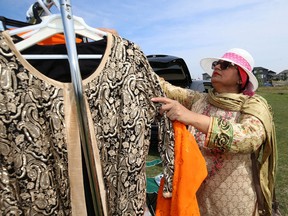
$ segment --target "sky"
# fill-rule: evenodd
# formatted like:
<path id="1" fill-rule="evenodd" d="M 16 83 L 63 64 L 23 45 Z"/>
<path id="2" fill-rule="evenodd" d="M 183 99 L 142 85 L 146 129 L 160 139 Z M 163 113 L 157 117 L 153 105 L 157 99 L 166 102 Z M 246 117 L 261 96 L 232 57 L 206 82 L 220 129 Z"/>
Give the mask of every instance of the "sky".
<path id="1" fill-rule="evenodd" d="M 200 59 L 207 57 L 220 57 L 228 50 L 232 48 L 244 48 L 254 56 L 255 67 L 263 67 L 278 73 L 288 69 L 288 0 L 240 0 L 236 1 L 226 0 L 203 0 L 199 1 L 191 0 L 147 0 L 143 1 L 127 0 L 107 0 L 103 1 L 89 0 L 70 0 L 73 15 L 83 18 L 87 25 L 95 28 L 100 27 L 116 29 L 119 35 L 138 44 L 146 55 L 155 54 L 164 54 L 177 56 L 184 59 L 189 69 L 193 79 L 202 79 L 203 70 L 200 66 Z M 26 21 L 26 13 L 29 7 L 38 0 L 0 0 L 0 16 L 22 21 Z M 61 13 L 54 5 L 51 9 L 51 13 Z"/>

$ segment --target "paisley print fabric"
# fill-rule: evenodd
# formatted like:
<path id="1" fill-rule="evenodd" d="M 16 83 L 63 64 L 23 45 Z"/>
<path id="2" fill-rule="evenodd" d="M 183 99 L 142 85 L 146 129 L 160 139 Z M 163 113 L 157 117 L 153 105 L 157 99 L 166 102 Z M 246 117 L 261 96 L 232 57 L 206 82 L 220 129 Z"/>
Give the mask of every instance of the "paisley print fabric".
<path id="1" fill-rule="evenodd" d="M 145 202 L 146 180 L 145 171 L 145 163 L 149 148 L 150 134 L 148 129 L 155 118 L 157 110 L 153 103 L 149 99 L 154 95 L 163 95 L 157 76 L 150 71 L 146 58 L 144 56 L 134 44 L 116 37 L 113 45 L 115 51 L 109 56 L 108 60 L 110 67 L 105 68 L 99 76 L 87 84 L 86 91 L 89 105 L 94 123 L 94 127 L 103 168 L 104 178 L 106 185 L 108 196 L 108 204 L 111 215 L 131 215 L 135 214 L 139 215 L 143 215 L 143 205 Z M 167 134 L 161 140 L 170 145 L 160 145 L 160 152 L 168 154 L 162 154 L 162 158 L 165 163 L 165 174 L 170 183 L 171 181 L 173 165 L 170 160 L 174 154 L 171 143 L 173 136 L 169 121 L 166 118 L 166 122 L 160 123 L 169 127 L 160 127 L 164 130 L 159 134 Z M 172 192 L 166 187 L 166 193 Z M 169 160 L 165 159 L 168 155 Z"/>
<path id="2" fill-rule="evenodd" d="M 69 215 L 71 212 L 68 171 L 67 145 L 63 131 L 65 131 L 63 107 L 63 91 L 30 75 L 16 59 L 14 55 L 10 51 L 1 37 L 0 76 L 0 83 L 1 87 L 0 94 L 0 104 L 1 108 L 0 113 L 1 140 L 0 147 L 0 208 L 1 215 L 51 215 L 55 214 L 62 215 Z"/>
<path id="3" fill-rule="evenodd" d="M 0 215 L 85 215 L 86 211 L 81 162 L 81 148 L 76 115 L 75 104 L 71 83 L 61 83 L 44 76 L 26 61 L 15 48 L 10 37 L 5 33 L 0 33 L 0 178 Z M 159 145 L 159 151 L 166 167 L 164 171 L 167 182 L 164 192 L 171 195 L 171 185 L 173 170 L 174 147 L 172 126 L 166 117 L 157 117 L 157 106 L 150 102 L 151 97 L 164 95 L 160 86 L 158 78 L 153 72 L 140 48 L 130 41 L 109 34 L 106 51 L 98 68 L 91 76 L 83 80 L 83 84 L 91 134 L 91 138 L 95 157 L 99 156 L 101 176 L 104 189 L 103 193 L 107 201 L 103 203 L 108 215 L 143 215 L 146 196 L 145 163 L 149 147 L 151 123 L 156 119 L 164 132 Z"/>

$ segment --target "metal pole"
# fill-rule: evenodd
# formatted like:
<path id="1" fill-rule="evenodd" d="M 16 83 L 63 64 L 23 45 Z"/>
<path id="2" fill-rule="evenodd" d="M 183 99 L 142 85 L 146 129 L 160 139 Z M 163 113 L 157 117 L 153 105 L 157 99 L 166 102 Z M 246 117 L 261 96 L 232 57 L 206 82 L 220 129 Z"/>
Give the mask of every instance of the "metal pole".
<path id="1" fill-rule="evenodd" d="M 79 66 L 76 47 L 76 39 L 73 18 L 72 9 L 71 5 L 70 0 L 60 0 L 60 8 L 63 24 L 67 50 L 70 67 L 71 77 L 73 86 L 77 109 L 78 118 L 82 148 L 84 154 L 85 160 L 89 181 L 92 197 L 93 204 L 95 215 L 100 216 L 104 215 L 100 192 L 99 187 L 96 169 L 94 165 L 95 163 L 93 155 L 93 149 L 92 149 L 90 132 L 88 129 L 88 124 L 87 113 L 84 99 L 83 94 L 82 85 L 82 81 Z"/>

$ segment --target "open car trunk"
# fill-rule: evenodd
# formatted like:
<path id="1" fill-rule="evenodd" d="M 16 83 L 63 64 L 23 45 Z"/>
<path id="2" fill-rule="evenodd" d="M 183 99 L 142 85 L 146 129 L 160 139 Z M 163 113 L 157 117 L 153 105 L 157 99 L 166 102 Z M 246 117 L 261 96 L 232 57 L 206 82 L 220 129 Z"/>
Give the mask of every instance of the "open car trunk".
<path id="1" fill-rule="evenodd" d="M 182 58 L 177 57 L 168 55 L 148 55 L 147 57 L 150 64 L 153 69 L 159 76 L 164 78 L 165 80 L 174 85 L 186 88 L 189 88 L 192 82 L 191 76 L 188 68 L 185 62 Z"/>

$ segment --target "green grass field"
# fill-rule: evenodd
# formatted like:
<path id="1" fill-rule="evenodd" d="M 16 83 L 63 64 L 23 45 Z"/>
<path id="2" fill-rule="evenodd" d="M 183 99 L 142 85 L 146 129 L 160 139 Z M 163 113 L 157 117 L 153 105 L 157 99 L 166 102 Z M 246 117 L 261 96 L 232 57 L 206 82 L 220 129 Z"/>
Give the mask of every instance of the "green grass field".
<path id="1" fill-rule="evenodd" d="M 267 88 L 262 87 L 256 92 L 265 98 L 271 104 L 274 115 L 274 120 L 276 128 L 277 143 L 278 149 L 278 167 L 276 179 L 276 195 L 277 199 L 280 203 L 280 207 L 282 215 L 288 216 L 288 161 L 287 163 L 288 155 L 288 87 L 265 87 Z"/>
<path id="2" fill-rule="evenodd" d="M 288 161 L 287 163 L 288 155 L 288 87 L 262 87 L 257 90 L 257 94 L 261 95 L 268 101 L 272 108 L 274 115 L 274 120 L 276 128 L 276 132 L 278 148 L 278 169 L 276 179 L 276 195 L 277 199 L 280 205 L 281 212 L 283 216 L 288 216 Z M 147 170 L 147 176 L 153 176 L 157 174 L 161 171 L 161 167 L 157 166 L 158 167 L 149 167 Z M 154 151 L 158 149 L 153 147 L 148 156 L 148 160 L 152 160 L 158 157 L 158 153 Z"/>

